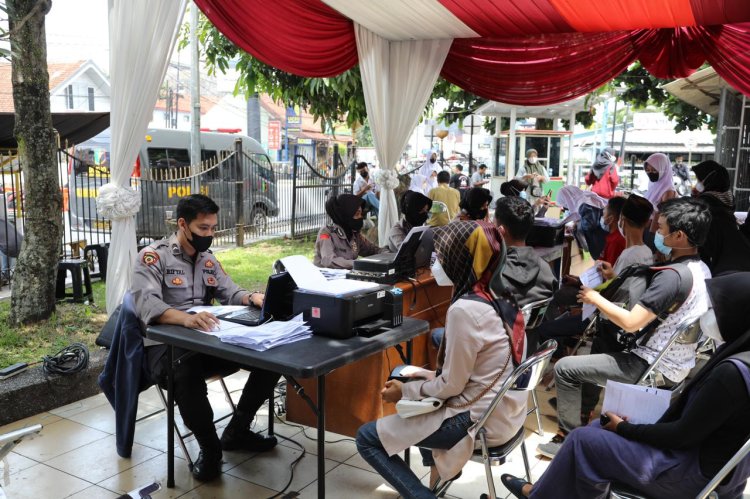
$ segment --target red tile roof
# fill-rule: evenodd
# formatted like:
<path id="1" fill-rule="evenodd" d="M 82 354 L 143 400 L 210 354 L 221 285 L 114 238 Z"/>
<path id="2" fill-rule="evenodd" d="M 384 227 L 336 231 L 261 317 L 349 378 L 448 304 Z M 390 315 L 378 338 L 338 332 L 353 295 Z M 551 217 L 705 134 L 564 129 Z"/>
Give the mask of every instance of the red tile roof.
<path id="1" fill-rule="evenodd" d="M 61 84 L 75 74 L 86 61 L 78 61 L 67 63 L 48 63 L 49 83 L 50 91 L 54 90 Z M 10 63 L 2 63 L 0 66 L 0 112 L 14 112 L 13 96 L 12 91 L 12 71 Z"/>

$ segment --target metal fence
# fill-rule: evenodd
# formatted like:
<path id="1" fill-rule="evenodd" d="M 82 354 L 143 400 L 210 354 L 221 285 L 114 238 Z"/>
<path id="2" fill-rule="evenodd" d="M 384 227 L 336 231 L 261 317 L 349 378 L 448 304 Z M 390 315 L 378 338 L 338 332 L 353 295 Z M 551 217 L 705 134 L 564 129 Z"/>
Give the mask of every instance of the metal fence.
<path id="1" fill-rule="evenodd" d="M 297 237 L 316 232 L 327 220 L 324 208 L 326 197 L 344 192 L 350 192 L 355 173 L 353 164 L 347 167 L 336 150 L 331 171 L 318 171 L 310 164 L 310 159 L 298 153 L 292 163 L 269 163 L 267 156 L 244 151 L 239 140 L 234 150 L 221 152 L 218 156 L 198 165 L 177 167 L 167 164 L 140 165 L 140 176 L 131 177 L 131 187 L 141 193 L 141 208 L 136 217 L 136 234 L 140 246 L 171 234 L 176 228 L 176 206 L 180 198 L 195 192 L 207 194 L 220 205 L 218 228 L 215 238 L 216 246 L 241 246 L 260 239 L 286 236 Z M 111 236 L 111 223 L 98 213 L 95 203 L 99 188 L 110 181 L 109 165 L 96 163 L 68 145 L 57 151 L 58 172 L 63 202 L 62 218 L 63 232 L 60 244 L 60 258 L 87 257 L 94 276 L 105 277 L 106 255 Z M 24 226 L 23 185 L 23 168 L 15 151 L 0 152 L 0 216 L 5 222 L 0 227 L 0 287 L 8 285 L 15 259 L 6 257 L 7 248 L 20 241 Z"/>

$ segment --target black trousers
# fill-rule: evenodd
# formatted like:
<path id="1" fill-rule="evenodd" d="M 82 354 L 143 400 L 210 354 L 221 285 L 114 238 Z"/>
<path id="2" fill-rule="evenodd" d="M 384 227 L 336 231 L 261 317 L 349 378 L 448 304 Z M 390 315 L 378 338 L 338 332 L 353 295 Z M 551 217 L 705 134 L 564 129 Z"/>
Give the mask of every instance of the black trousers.
<path id="1" fill-rule="evenodd" d="M 181 359 L 174 369 L 174 397 L 184 423 L 194 434 L 201 448 L 206 452 L 221 453 L 221 446 L 215 429 L 213 412 L 208 399 L 206 379 L 216 375 L 227 376 L 239 370 L 240 366 L 218 358 L 203 354 L 196 354 L 180 359 L 191 351 L 175 347 L 174 352 L 174 360 Z M 252 369 L 237 405 L 235 418 L 238 424 L 249 426 L 257 411 L 270 396 L 281 375 L 261 369 Z M 163 388 L 167 387 L 168 364 L 167 359 L 167 345 L 154 345 L 146 348 L 147 364 L 153 381 Z"/>

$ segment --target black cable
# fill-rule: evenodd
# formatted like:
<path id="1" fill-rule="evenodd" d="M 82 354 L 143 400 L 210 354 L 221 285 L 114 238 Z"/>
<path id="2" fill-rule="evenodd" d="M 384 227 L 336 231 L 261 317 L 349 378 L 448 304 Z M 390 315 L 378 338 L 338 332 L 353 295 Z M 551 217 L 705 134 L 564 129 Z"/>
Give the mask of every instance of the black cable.
<path id="1" fill-rule="evenodd" d="M 88 366 L 89 354 L 87 347 L 83 344 L 79 343 L 74 343 L 62 349 L 53 356 L 44 356 L 42 360 L 43 362 L 43 372 L 47 375 L 67 375 L 76 373 L 82 371 Z"/>

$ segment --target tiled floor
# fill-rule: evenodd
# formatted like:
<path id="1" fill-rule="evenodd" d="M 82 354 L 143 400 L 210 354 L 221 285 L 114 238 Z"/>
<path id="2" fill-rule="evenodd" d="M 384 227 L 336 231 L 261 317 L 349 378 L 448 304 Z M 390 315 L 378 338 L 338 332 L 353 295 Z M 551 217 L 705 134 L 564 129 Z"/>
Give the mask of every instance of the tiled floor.
<path id="1" fill-rule="evenodd" d="M 115 450 L 114 413 L 102 394 L 1 427 L 1 433 L 38 423 L 44 425 L 41 434 L 18 445 L 0 468 L 8 480 L 0 483 L 9 499 L 113 498 L 155 481 L 166 485 L 166 415 L 162 412 L 137 423 L 132 457 L 128 459 L 119 458 Z M 283 489 L 290 478 L 289 464 L 301 454 L 300 444 L 307 453 L 294 469 L 294 476 L 286 493 L 297 492 L 300 498 L 317 498 L 316 430 L 277 422 L 275 428 L 276 434 L 296 441 L 280 439 L 280 445 L 271 452 L 256 455 L 238 452 L 224 452 L 224 472 L 220 480 L 206 485 L 193 480 L 180 451 L 176 450 L 176 488 L 157 491 L 153 498 L 263 498 L 272 496 Z M 326 498 L 394 498 L 399 497 L 386 483 L 358 454 L 353 439 L 328 432 L 326 450 Z M 448 498 L 475 498 L 487 490 L 483 468 L 479 463 L 469 463 L 458 481 L 451 487 Z M 555 427 L 551 419 L 543 418 L 546 434 L 543 438 L 529 431 L 527 441 L 534 478 L 538 477 L 549 464 L 533 454 L 539 440 L 550 438 Z M 498 479 L 500 472 L 523 473 L 522 460 L 518 449 L 503 467 L 496 468 L 496 486 L 501 497 L 507 496 Z M 146 415 L 158 409 L 160 404 L 153 388 L 141 394 L 138 415 Z M 218 386 L 209 385 L 212 405 L 219 415 L 229 410 Z M 425 481 L 428 473 L 416 449 L 412 449 L 412 467 Z M 240 372 L 228 379 L 229 390 L 239 390 L 244 384 L 244 373 Z M 267 427 L 267 408 L 263 407 L 256 422 L 258 431 Z M 552 411 L 546 401 L 550 394 L 539 391 L 543 413 Z M 192 455 L 197 457 L 197 443 L 189 438 L 188 447 Z M 528 419 L 527 428 L 535 428 L 535 421 Z"/>

